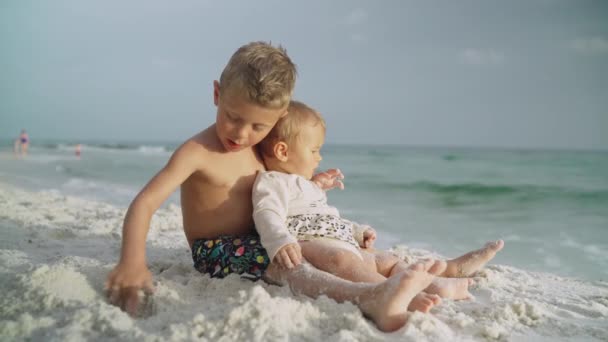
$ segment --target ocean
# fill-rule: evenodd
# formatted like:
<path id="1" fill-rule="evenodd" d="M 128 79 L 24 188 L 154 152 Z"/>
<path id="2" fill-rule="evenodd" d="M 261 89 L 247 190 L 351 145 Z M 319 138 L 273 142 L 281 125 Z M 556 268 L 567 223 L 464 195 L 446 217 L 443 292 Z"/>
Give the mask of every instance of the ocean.
<path id="1" fill-rule="evenodd" d="M 432 250 L 449 257 L 454 257 L 483 245 L 487 240 L 504 239 L 507 245 L 492 262 L 532 271 L 544 272 L 587 280 L 608 280 L 608 151 L 556 151 L 429 147 L 343 145 L 326 145 L 323 150 L 322 168 L 339 167 L 345 174 L 346 190 L 334 190 L 329 193 L 330 204 L 336 206 L 344 217 L 372 225 L 378 232 L 377 248 L 387 248 L 400 244 Z M 12 159 L 12 143 L 6 140 L 0 149 L 0 182 L 32 191 L 49 190 L 60 194 L 108 203 L 120 207 L 126 207 L 141 188 L 166 162 L 178 142 L 83 142 L 81 159 L 74 155 L 74 143 L 34 140 L 26 159 Z M 164 205 L 179 204 L 179 195 L 175 192 Z"/>

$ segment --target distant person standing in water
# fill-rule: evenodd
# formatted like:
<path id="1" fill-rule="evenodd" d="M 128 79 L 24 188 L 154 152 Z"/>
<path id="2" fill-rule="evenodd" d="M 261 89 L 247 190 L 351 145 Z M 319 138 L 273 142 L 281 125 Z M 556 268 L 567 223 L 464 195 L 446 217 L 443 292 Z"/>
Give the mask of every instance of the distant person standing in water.
<path id="1" fill-rule="evenodd" d="M 82 147 L 81 144 L 76 144 L 75 149 L 75 154 L 79 159 L 81 155 L 81 151 Z"/>
<path id="2" fill-rule="evenodd" d="M 14 145 L 14 152 L 15 156 L 19 157 L 20 156 L 26 156 L 27 154 L 29 143 L 29 137 L 25 129 L 22 129 L 19 138 L 15 140 Z"/>

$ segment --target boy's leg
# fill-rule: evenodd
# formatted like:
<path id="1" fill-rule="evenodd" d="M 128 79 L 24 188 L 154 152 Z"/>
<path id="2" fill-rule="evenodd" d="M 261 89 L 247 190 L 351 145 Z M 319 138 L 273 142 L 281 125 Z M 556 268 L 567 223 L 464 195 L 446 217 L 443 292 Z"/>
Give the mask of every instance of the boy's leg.
<path id="1" fill-rule="evenodd" d="M 473 251 L 451 260 L 447 260 L 447 267 L 445 271 L 441 276 L 444 277 L 453 277 L 457 278 L 464 277 L 468 277 L 482 268 L 495 256 L 497 252 L 501 250 L 504 246 L 503 240 L 498 240 L 493 242 L 489 242 L 483 247 L 477 250 Z"/>
<path id="2" fill-rule="evenodd" d="M 312 240 L 300 242 L 303 257 L 311 264 L 318 269 L 328 272 L 341 278 L 356 282 L 378 283 L 386 280 L 386 277 L 378 273 L 374 256 L 369 253 L 360 253 L 356 250 L 350 251 L 350 245 L 343 247 L 346 243 L 341 241 L 321 240 Z M 354 254 L 359 253 L 360 255 Z"/>
<path id="3" fill-rule="evenodd" d="M 408 265 L 402 260 L 394 254 L 387 251 L 379 250 L 368 251 L 364 249 L 361 254 L 369 254 L 373 255 L 378 273 L 379 273 L 386 277 L 390 277 L 403 271 L 407 269 Z"/>
<path id="4" fill-rule="evenodd" d="M 379 329 L 383 331 L 394 331 L 403 326 L 407 320 L 407 307 L 414 296 L 430 284 L 435 275 L 443 272 L 444 263 L 429 260 L 425 262 L 412 265 L 408 270 L 378 284 L 364 283 L 355 283 L 319 270 L 306 263 L 300 265 L 293 269 L 288 270 L 271 263 L 265 274 L 265 278 L 273 283 L 283 284 L 287 283 L 294 293 L 316 298 L 321 295 L 325 295 L 339 302 L 350 301 L 357 305 L 365 315 L 375 322 Z"/>
<path id="5" fill-rule="evenodd" d="M 442 302 L 440 295 L 427 293 L 425 289 L 424 291 L 420 292 L 413 298 L 408 306 L 408 311 L 419 311 L 424 313 L 428 313 L 433 307 L 440 304 Z"/>
<path id="6" fill-rule="evenodd" d="M 473 297 L 468 290 L 469 286 L 473 284 L 473 280 L 470 278 L 454 278 L 436 277 L 428 287 L 424 290 L 426 293 L 438 295 L 442 298 L 446 298 L 455 300 L 459 300 L 470 299 Z"/>

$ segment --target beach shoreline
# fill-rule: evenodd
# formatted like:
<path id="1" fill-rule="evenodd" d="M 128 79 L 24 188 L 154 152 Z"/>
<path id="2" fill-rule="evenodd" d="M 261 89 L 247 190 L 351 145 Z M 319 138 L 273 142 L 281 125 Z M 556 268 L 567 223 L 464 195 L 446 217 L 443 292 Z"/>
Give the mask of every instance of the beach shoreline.
<path id="1" fill-rule="evenodd" d="M 125 208 L 102 202 L 67 196 L 57 191 L 27 191 L 8 184 L 0 184 L 0 266 L 3 296 L 0 305 L 0 336 L 9 340 L 143 340 L 147 341 L 218 340 L 361 340 L 427 340 L 431 341 L 462 340 L 606 340 L 608 336 L 608 282 L 586 281 L 544 273 L 530 272 L 503 265 L 490 265 L 475 277 L 477 285 L 471 290 L 476 299 L 469 301 L 445 301 L 429 314 L 414 313 L 402 329 L 390 334 L 381 333 L 350 303 L 339 304 L 324 296 L 315 300 L 291 294 L 288 288 L 243 280 L 234 275 L 222 280 L 205 277 L 193 269 L 188 246 L 181 230 L 181 213 L 178 206 L 171 204 L 159 210 L 153 218 L 148 238 L 147 259 L 155 280 L 156 292 L 143 311 L 143 318 L 133 319 L 106 301 L 103 288 L 105 277 L 118 259 Z M 400 245 L 392 250 L 408 262 L 437 253 L 432 252 Z"/>

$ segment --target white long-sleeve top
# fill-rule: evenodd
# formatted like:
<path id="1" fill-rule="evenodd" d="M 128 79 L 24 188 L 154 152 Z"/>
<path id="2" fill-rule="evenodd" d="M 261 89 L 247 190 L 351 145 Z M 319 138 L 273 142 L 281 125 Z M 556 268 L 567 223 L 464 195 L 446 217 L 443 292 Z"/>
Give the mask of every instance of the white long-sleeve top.
<path id="1" fill-rule="evenodd" d="M 286 223 L 288 216 L 303 215 L 311 214 L 340 216 L 339 211 L 334 207 L 327 204 L 327 197 L 324 191 L 311 181 L 301 176 L 274 171 L 263 171 L 258 173 L 254 183 L 252 196 L 253 204 L 253 218 L 262 243 L 272 261 L 277 253 L 284 245 L 298 242 L 296 238 L 288 231 Z M 355 239 L 361 246 L 363 238 L 363 231 L 369 227 L 353 223 Z"/>

